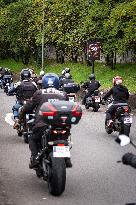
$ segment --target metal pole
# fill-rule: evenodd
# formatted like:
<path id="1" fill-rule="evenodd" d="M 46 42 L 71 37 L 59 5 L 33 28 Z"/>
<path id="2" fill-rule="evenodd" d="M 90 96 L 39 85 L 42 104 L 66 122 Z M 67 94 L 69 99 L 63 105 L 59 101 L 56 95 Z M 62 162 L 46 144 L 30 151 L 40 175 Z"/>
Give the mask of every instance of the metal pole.
<path id="1" fill-rule="evenodd" d="M 44 10 L 44 0 L 43 1 L 43 17 L 42 21 L 43 25 L 42 32 L 42 66 L 41 71 L 45 70 L 44 69 L 44 19 L 45 15 Z"/>
<path id="2" fill-rule="evenodd" d="M 94 60 L 92 60 L 92 74 L 94 74 Z"/>

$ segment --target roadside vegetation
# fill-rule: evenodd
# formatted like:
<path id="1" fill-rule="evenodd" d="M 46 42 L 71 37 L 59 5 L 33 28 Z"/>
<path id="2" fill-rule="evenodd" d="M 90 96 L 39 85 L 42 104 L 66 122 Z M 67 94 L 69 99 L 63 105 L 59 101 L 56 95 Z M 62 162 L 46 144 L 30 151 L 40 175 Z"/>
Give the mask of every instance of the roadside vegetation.
<path id="1" fill-rule="evenodd" d="M 115 70 L 111 70 L 110 67 L 106 66 L 105 65 L 105 64 L 95 62 L 95 74 L 97 79 L 101 81 L 101 89 L 109 89 L 112 85 L 112 78 L 117 75 L 119 75 L 123 77 L 124 83 L 128 88 L 130 92 L 135 93 L 136 93 L 136 64 L 117 64 Z M 65 67 L 69 67 L 71 70 L 72 75 L 74 80 L 79 83 L 88 79 L 88 77 L 91 72 L 91 66 L 87 66 L 86 64 L 76 63 L 69 62 L 62 64 L 57 63 L 54 61 L 49 61 L 45 62 L 45 72 L 54 72 L 57 74 L 61 74 L 61 72 Z M 4 60 L 0 60 L 0 66 L 9 68 L 16 73 L 18 73 L 20 72 L 22 68 L 28 67 L 30 68 L 34 68 L 35 72 L 39 75 L 40 71 L 40 67 L 37 67 L 34 63 L 27 65 L 29 66 L 24 66 L 22 62 L 17 62 L 12 59 L 6 59 Z"/>

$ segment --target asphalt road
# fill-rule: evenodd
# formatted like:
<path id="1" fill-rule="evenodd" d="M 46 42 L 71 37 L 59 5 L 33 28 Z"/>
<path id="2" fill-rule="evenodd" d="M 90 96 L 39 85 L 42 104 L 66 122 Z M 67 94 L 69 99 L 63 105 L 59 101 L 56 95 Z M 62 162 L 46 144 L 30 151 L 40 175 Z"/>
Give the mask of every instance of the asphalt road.
<path id="1" fill-rule="evenodd" d="M 5 121 L 6 114 L 12 112 L 11 108 L 15 101 L 15 97 L 9 97 L 4 94 L 2 89 L 0 92 L 0 181 L 2 181 L 6 194 L 9 198 L 12 205 L 47 205 L 45 204 L 53 205 L 74 205 L 72 204 L 81 205 L 123 205 L 131 203 L 136 203 L 136 169 L 117 162 L 120 161 L 124 153 L 128 152 L 132 152 L 136 154 L 136 149 L 131 145 L 129 145 L 122 147 L 114 141 L 117 135 L 117 133 L 110 135 L 106 134 L 104 127 L 104 120 L 105 116 L 103 107 L 97 113 L 93 113 L 91 110 L 87 111 L 83 109 L 83 115 L 79 124 L 74 126 L 71 131 L 72 135 L 73 147 L 71 152 L 73 167 L 72 169 L 67 169 L 67 180 L 65 192 L 59 197 L 54 197 L 49 194 L 46 182 L 37 178 L 34 171 L 28 168 L 30 153 L 28 145 L 24 143 L 22 138 L 18 137 L 15 130 L 13 130 L 12 126 Z M 135 142 L 136 124 L 136 117 L 133 115 L 133 122 L 130 135 L 131 139 Z"/>

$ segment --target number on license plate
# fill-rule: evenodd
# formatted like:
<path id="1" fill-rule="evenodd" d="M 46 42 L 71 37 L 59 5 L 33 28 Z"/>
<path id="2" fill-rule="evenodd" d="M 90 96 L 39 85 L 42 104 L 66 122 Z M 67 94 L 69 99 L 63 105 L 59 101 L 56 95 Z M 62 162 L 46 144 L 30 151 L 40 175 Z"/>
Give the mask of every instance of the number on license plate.
<path id="1" fill-rule="evenodd" d="M 131 123 L 132 123 L 132 117 L 125 117 L 124 120 L 124 124 Z"/>
<path id="2" fill-rule="evenodd" d="M 95 96 L 95 102 L 100 102 L 100 97 Z"/>
<path id="3" fill-rule="evenodd" d="M 53 157 L 55 157 L 60 158 L 58 157 L 62 158 L 65 158 L 66 157 L 70 158 L 70 153 L 69 146 L 53 146 Z"/>

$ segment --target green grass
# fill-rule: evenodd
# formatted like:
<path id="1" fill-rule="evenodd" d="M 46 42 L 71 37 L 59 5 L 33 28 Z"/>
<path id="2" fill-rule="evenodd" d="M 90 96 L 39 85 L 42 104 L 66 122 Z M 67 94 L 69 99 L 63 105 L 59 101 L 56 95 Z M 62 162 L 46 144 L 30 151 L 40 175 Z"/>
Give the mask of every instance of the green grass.
<path id="1" fill-rule="evenodd" d="M 101 88 L 104 89 L 109 89 L 112 85 L 112 80 L 114 76 L 118 75 L 122 76 L 124 85 L 126 85 L 128 88 L 130 92 L 136 93 L 136 64 L 119 64 L 117 65 L 115 70 L 113 71 L 108 67 L 103 64 L 97 63 L 95 63 L 95 73 L 97 80 L 100 80 L 101 82 Z M 57 64 L 56 62 L 52 61 L 47 61 L 49 62 L 45 62 L 45 72 L 54 72 L 57 74 L 61 74 L 61 72 L 65 67 L 69 67 L 71 69 L 71 73 L 73 77 L 73 79 L 77 82 L 83 81 L 87 80 L 89 75 L 91 72 L 91 67 L 87 66 L 86 64 L 74 63 L 69 62 L 62 64 Z M 0 66 L 7 67 L 14 71 L 15 73 L 20 72 L 22 68 L 26 68 L 25 67 L 21 62 L 17 63 L 14 60 L 10 59 L 6 59 L 4 60 L 0 60 Z M 39 74 L 40 70 L 40 68 L 36 67 L 35 64 L 27 66 L 33 68 L 34 68 L 37 74 Z"/>

